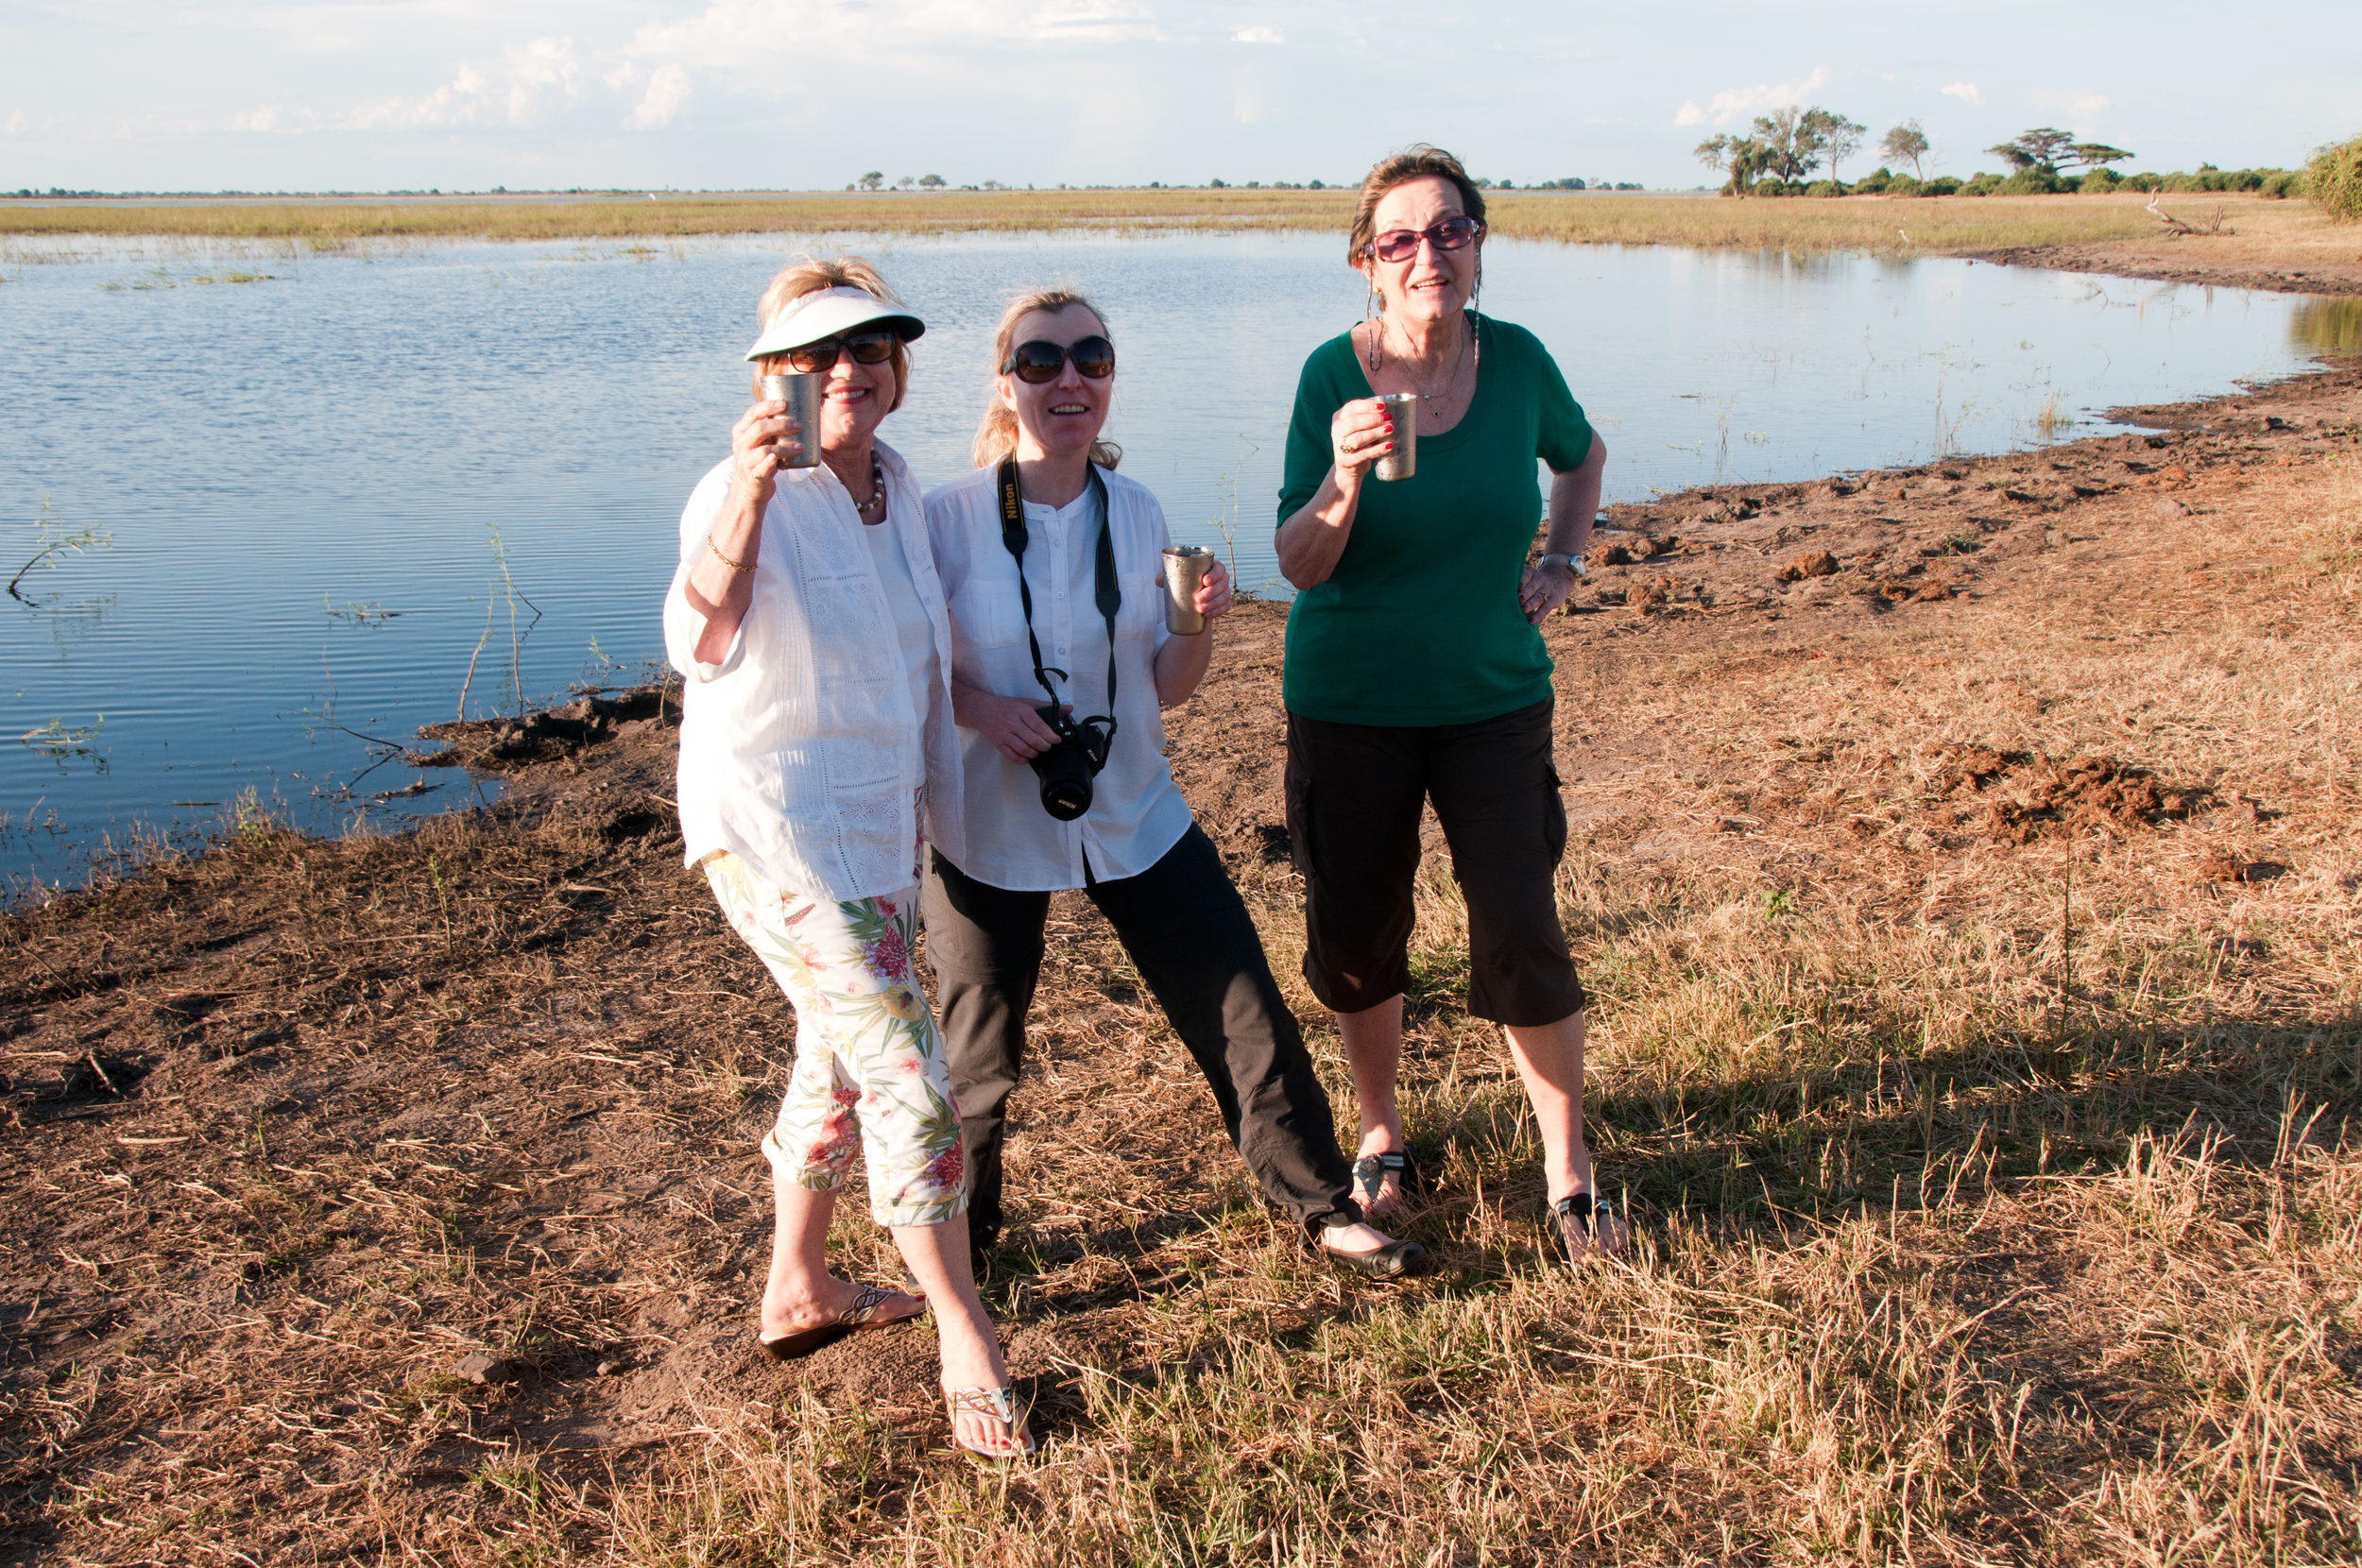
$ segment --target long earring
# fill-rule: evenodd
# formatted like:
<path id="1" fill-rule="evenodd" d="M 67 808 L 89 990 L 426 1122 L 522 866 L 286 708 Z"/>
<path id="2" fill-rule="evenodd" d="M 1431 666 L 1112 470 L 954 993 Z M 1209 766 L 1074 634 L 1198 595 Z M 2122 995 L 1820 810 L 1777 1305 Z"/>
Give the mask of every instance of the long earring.
<path id="1" fill-rule="evenodd" d="M 1481 242 L 1477 258 L 1475 282 L 1468 310 L 1472 345 L 1472 375 L 1481 370 L 1481 349 L 1480 304 L 1482 274 Z"/>
<path id="2" fill-rule="evenodd" d="M 1366 356 L 1367 369 L 1374 374 L 1379 369 L 1382 360 L 1381 340 L 1383 305 L 1376 286 L 1374 269 L 1369 278 L 1369 296 L 1365 305 L 1364 322 L 1371 324 L 1369 346 Z"/>

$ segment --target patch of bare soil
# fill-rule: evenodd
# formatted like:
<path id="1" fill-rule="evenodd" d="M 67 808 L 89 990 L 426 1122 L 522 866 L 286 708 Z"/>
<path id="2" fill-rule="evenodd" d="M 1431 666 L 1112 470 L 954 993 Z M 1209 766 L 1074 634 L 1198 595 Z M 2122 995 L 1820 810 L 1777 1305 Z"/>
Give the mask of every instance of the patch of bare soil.
<path id="1" fill-rule="evenodd" d="M 685 868 L 671 798 L 676 701 L 607 692 L 516 724 L 432 727 L 454 761 L 508 774 L 504 800 L 400 835 L 320 842 L 268 827 L 0 921 L 0 1545 L 10 1562 L 136 1563 L 479 1560 L 548 1486 L 616 1486 L 722 1428 L 791 1433 L 817 1408 L 856 1409 L 939 1451 L 946 1437 L 926 1325 L 859 1336 L 783 1370 L 752 1343 L 771 1213 L 758 1143 L 793 1054 L 790 1010 Z M 2268 486 L 2309 486 L 2362 450 L 2362 367 L 2351 364 L 2218 402 L 2141 412 L 2155 433 L 1796 485 L 1716 486 L 1612 512 L 1590 581 L 1546 632 L 1559 666 L 1558 762 L 1583 852 L 1604 876 L 1731 875 L 1772 902 L 1808 889 L 1868 917 L 1940 926 L 2077 827 L 2100 830 L 2174 896 L 2217 901 L 2303 880 L 2314 902 L 2338 897 L 2333 839 L 2287 835 L 2277 762 L 2230 759 L 2054 677 L 2038 658 L 1966 660 L 1960 650 L 2030 639 L 2176 658 L 2177 639 L 2233 611 L 2294 639 L 2319 631 L 2280 585 L 2310 570 L 2295 538 L 2218 551 L 2216 520 Z M 1018 1215 L 991 1299 L 1044 1436 L 1087 1434 L 1095 1389 L 1166 1367 L 1179 1321 L 1219 1295 L 1241 1334 L 1294 1352 L 1334 1328 L 1431 1304 L 1533 1252 L 1538 1170 L 1453 1188 L 1429 1236 L 1447 1270 L 1405 1292 L 1357 1287 L 1307 1262 L 1253 1197 L 1195 1074 L 1088 904 L 1060 896 L 1010 1152 Z M 1294 899 L 1281 795 L 1283 607 L 1249 603 L 1224 625 L 1205 692 L 1168 719 L 1175 774 L 1288 961 L 1284 929 Z M 2080 1408 L 2077 1453 L 2108 1453 L 2103 1394 L 2077 1382 L 2080 1340 L 2050 1342 L 2030 1276 L 2005 1295 L 2036 1409 Z M 1421 1023 L 1407 1072 L 1516 1116 L 1507 1063 Z M 1640 1085 L 1600 1103 L 1680 1159 L 1708 1161 L 1675 1094 Z M 894 1277 L 857 1185 L 833 1242 L 840 1269 Z M 2281 956 L 2251 942 L 2222 958 L 2268 978 Z M 2043 726 L 2069 705 L 2093 735 L 2062 744 Z M 1328 1022 L 1293 991 L 1336 1082 Z M 1803 1116 L 1812 1085 L 1776 1083 Z M 1700 1163 L 1699 1192 L 1736 1167 Z M 1634 1410 L 1692 1397 L 1634 1392 Z"/>

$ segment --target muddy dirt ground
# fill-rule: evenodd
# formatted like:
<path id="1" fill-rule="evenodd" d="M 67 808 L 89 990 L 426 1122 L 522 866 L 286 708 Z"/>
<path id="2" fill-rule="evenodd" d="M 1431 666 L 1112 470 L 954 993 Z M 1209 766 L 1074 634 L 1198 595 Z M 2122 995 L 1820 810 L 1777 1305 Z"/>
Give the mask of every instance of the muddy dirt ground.
<path id="1" fill-rule="evenodd" d="M 790 1423 L 801 1398 L 861 1403 L 911 1432 L 941 1434 L 930 1338 L 918 1327 L 861 1337 L 785 1371 L 754 1353 L 751 1320 L 767 1249 L 765 1171 L 754 1150 L 793 1048 L 791 1013 L 684 867 L 670 801 L 675 706 L 646 693 L 585 703 L 538 725 L 444 736 L 511 775 L 505 799 L 398 837 L 320 842 L 256 824 L 214 849 L 0 920 L 0 1180 L 11 1219 L 0 1253 L 0 1545 L 14 1562 L 307 1561 L 372 1555 L 389 1531 L 419 1552 L 470 1533 L 505 1505 L 484 1467 L 524 1450 L 559 1473 L 626 1473 L 729 1407 Z M 1571 820 L 1592 854 L 1629 864 L 1743 863 L 1785 885 L 1838 890 L 1870 912 L 1942 911 L 1946 855 L 2087 810 L 2133 826 L 2202 825 L 2188 849 L 2234 885 L 2275 863 L 2267 817 L 2239 791 L 2095 760 L 1960 748 L 1920 815 L 1852 821 L 1822 786 L 1823 742 L 1805 731 L 1744 757 L 1716 750 L 1680 718 L 1684 691 L 1773 703 L 1811 672 L 1878 661 L 1903 677 L 1947 637 L 2080 622 L 2094 640 L 2158 638 L 2242 593 L 2268 560 L 2207 556 L 2206 519 L 2260 476 L 2318 472 L 2362 451 L 2362 366 L 2350 364 L 2219 402 L 2141 412 L 2153 432 L 1804 485 L 1727 486 L 1613 512 L 1571 611 L 1546 628 L 1559 666 L 1558 753 Z M 1032 1071 L 1013 1124 L 1012 1191 L 1024 1196 L 992 1295 L 1046 1434 L 1080 1419 L 1079 1385 L 1155 1355 L 1155 1315 L 1187 1300 L 1207 1268 L 1185 1245 L 1207 1213 L 1253 1205 L 1203 1091 L 1087 904 L 1060 899 Z M 1249 604 L 1222 629 L 1214 677 L 1169 726 L 1181 784 L 1258 909 L 1293 901 L 1280 797 L 1282 607 Z M 1272 1333 L 1364 1309 L 1372 1294 L 1308 1265 Z M 835 1238 L 843 1267 L 885 1274 L 892 1261 L 853 1202 Z M 1988 700 L 2037 709 L 2052 696 L 2023 683 Z M 1297 988 L 1309 1034 L 1333 1048 L 1333 1033 Z"/>

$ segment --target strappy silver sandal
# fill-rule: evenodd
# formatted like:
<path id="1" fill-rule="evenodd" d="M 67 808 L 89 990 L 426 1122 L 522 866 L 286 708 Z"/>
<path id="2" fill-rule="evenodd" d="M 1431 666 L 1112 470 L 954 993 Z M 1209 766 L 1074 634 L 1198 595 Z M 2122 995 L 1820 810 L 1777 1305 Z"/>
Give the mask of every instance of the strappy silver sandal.
<path id="1" fill-rule="evenodd" d="M 997 1389 L 974 1388 L 944 1390 L 955 1445 L 979 1463 L 998 1465 L 1035 1456 L 1036 1443 L 1023 1424 L 1025 1415 L 1018 1407 L 1013 1387 L 1003 1386 Z M 961 1440 L 956 1419 L 963 1413 L 984 1416 L 1000 1423 L 1014 1447 L 985 1448 Z"/>

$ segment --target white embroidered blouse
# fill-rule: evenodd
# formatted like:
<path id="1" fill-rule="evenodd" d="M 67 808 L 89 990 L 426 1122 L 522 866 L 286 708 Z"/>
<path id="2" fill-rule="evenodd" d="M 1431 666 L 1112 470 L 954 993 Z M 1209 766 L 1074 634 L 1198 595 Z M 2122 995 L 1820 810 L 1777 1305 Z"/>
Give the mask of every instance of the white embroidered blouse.
<path id="1" fill-rule="evenodd" d="M 886 526 L 895 530 L 934 636 L 935 694 L 931 714 L 916 705 L 884 586 L 850 496 L 825 465 L 780 471 L 762 525 L 751 604 L 729 650 L 718 664 L 698 663 L 693 654 L 706 621 L 687 601 L 685 584 L 730 492 L 731 463 L 719 463 L 696 486 L 680 520 L 681 562 L 663 605 L 668 657 L 686 679 L 676 793 L 690 866 L 726 849 L 781 889 L 842 901 L 888 895 L 915 886 L 920 835 L 960 858 L 961 758 L 947 678 L 953 663 L 949 618 L 916 482 L 900 457 L 881 442 L 876 447 L 890 496 Z"/>

